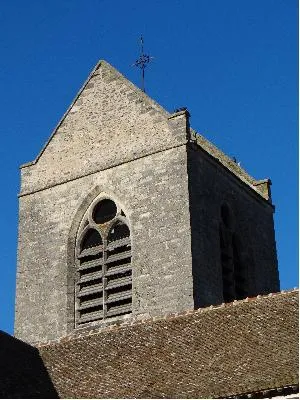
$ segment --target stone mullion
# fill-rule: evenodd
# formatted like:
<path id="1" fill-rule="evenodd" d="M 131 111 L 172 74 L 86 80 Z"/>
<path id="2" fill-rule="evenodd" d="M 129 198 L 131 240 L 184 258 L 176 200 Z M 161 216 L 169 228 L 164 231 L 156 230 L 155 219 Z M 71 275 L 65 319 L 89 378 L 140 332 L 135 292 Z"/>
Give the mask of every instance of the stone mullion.
<path id="1" fill-rule="evenodd" d="M 107 284 L 107 280 L 106 276 L 107 268 L 106 262 L 107 258 L 107 238 L 106 238 L 104 239 L 103 240 L 103 261 L 102 272 L 103 292 L 103 319 L 105 319 L 107 314 L 107 302 L 106 304 L 107 296 L 106 288 Z"/>

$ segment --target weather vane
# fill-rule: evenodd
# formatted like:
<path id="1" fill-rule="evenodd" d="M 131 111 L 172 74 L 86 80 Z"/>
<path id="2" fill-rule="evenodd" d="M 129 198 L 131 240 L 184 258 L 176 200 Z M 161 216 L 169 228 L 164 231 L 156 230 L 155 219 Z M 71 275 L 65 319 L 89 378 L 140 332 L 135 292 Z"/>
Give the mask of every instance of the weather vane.
<path id="1" fill-rule="evenodd" d="M 135 61 L 136 62 L 132 65 L 140 68 L 142 72 L 142 89 L 145 93 L 145 69 L 147 65 L 154 57 L 152 57 L 146 54 L 144 54 L 144 43 L 142 34 L 140 39 L 141 43 L 141 52 L 140 57 Z"/>

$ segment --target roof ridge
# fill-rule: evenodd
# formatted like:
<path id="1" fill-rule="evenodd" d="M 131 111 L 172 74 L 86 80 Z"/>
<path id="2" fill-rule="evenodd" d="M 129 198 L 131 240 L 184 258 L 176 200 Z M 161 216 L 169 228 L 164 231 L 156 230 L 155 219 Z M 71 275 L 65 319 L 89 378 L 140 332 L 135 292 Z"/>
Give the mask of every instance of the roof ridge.
<path id="1" fill-rule="evenodd" d="M 155 316 L 147 318 L 141 318 L 141 316 L 132 317 L 120 322 L 107 326 L 89 327 L 81 328 L 81 331 L 77 330 L 65 336 L 44 342 L 36 343 L 32 344 L 39 348 L 62 343 L 83 338 L 86 337 L 96 335 L 103 332 L 114 331 L 132 325 L 137 325 L 166 320 L 170 320 L 190 315 L 213 311 L 223 308 L 227 308 L 241 304 L 251 302 L 260 301 L 267 298 L 290 294 L 299 292 L 299 288 L 294 288 L 287 290 L 282 290 L 279 292 L 265 294 L 238 300 L 228 303 L 224 303 L 217 305 L 212 305 L 196 309 L 191 309 L 180 312 L 171 313 L 167 313 L 161 316 Z"/>

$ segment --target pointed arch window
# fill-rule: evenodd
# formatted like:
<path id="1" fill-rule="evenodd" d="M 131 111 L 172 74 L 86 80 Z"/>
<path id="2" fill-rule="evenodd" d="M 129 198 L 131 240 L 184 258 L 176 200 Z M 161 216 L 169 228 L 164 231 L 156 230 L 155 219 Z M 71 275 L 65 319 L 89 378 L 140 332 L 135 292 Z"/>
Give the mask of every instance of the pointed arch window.
<path id="1" fill-rule="evenodd" d="M 105 198 L 94 202 L 84 217 L 77 241 L 76 248 L 76 310 L 75 325 L 80 326 L 109 318 L 121 316 L 132 312 L 132 280 L 131 257 L 131 238 L 129 225 L 125 213 L 110 199 Z"/>

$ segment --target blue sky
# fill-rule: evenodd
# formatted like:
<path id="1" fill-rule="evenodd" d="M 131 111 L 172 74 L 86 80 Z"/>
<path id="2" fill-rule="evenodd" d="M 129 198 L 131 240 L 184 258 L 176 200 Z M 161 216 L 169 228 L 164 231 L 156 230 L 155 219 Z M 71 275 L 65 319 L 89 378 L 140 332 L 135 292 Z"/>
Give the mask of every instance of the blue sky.
<path id="1" fill-rule="evenodd" d="M 15 290 L 19 177 L 19 165 L 35 158 L 98 59 L 105 59 L 134 83 L 140 85 L 140 73 L 132 65 L 138 56 L 140 33 L 144 35 L 145 51 L 156 57 L 146 71 L 146 92 L 169 111 L 186 105 L 191 113 L 191 125 L 229 155 L 234 156 L 249 173 L 257 179 L 271 177 L 273 201 L 276 206 L 275 223 L 279 266 L 282 290 L 298 286 L 298 2 L 294 0 L 137 0 L 50 0 L 12 0 L 0 2 L 0 33 L 1 51 L 0 55 L 1 115 L 1 169 L 2 194 L 0 198 L 2 215 L 0 266 L 1 270 L 0 291 L 0 328 L 12 334 Z"/>

